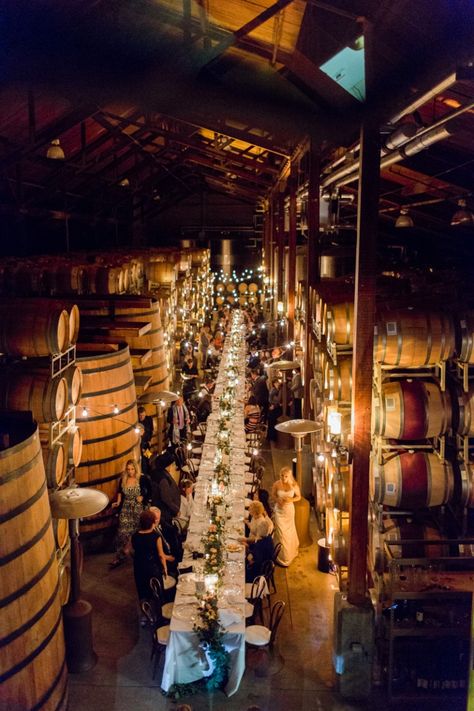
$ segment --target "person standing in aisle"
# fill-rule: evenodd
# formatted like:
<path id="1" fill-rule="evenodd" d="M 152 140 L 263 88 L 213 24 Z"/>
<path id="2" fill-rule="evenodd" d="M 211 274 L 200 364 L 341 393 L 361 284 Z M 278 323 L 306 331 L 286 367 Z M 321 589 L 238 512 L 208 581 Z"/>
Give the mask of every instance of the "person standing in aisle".
<path id="1" fill-rule="evenodd" d="M 169 438 L 173 445 L 178 445 L 181 441 L 185 441 L 188 435 L 190 423 L 190 417 L 189 412 L 184 402 L 182 397 L 178 397 L 178 398 L 169 409 L 168 414 L 168 418 L 170 426 Z"/>
<path id="2" fill-rule="evenodd" d="M 298 554 L 299 546 L 299 541 L 295 524 L 295 512 L 294 503 L 301 499 L 300 489 L 289 467 L 283 467 L 280 471 L 280 478 L 273 485 L 271 493 L 271 499 L 274 504 L 273 519 L 275 527 L 273 536 L 275 544 L 280 542 L 282 546 L 278 561 L 284 567 L 288 567 Z"/>
<path id="3" fill-rule="evenodd" d="M 205 370 L 207 366 L 208 352 L 211 340 L 210 328 L 208 324 L 204 324 L 201 330 L 199 335 L 198 354 L 198 363 L 200 370 Z"/>
<path id="4" fill-rule="evenodd" d="M 297 419 L 301 419 L 302 415 L 302 400 L 304 392 L 300 369 L 296 370 L 293 370 L 292 378 L 290 386 L 290 390 L 292 395 L 292 403 L 293 417 Z"/>
<path id="5" fill-rule="evenodd" d="M 258 371 L 254 370 L 250 374 L 251 382 L 251 386 L 252 394 L 255 398 L 257 404 L 260 408 L 262 421 L 266 422 L 269 404 L 269 395 L 267 383 L 265 376 L 260 375 Z"/>
<path id="6" fill-rule="evenodd" d="M 277 423 L 277 419 L 282 415 L 281 394 L 281 381 L 277 378 L 272 379 L 272 387 L 269 393 L 268 400 L 269 404 L 268 415 L 268 438 L 271 442 L 276 440 L 276 433 L 275 426 Z"/>
<path id="7" fill-rule="evenodd" d="M 119 523 L 116 538 L 116 555 L 109 567 L 115 568 L 126 560 L 126 549 L 132 536 L 137 530 L 140 516 L 144 509 L 148 507 L 151 501 L 152 492 L 151 483 L 148 477 L 144 475 L 140 475 L 138 466 L 135 460 L 127 460 L 125 471 L 121 478 L 119 490 L 116 501 L 112 503 L 111 508 L 120 508 Z"/>

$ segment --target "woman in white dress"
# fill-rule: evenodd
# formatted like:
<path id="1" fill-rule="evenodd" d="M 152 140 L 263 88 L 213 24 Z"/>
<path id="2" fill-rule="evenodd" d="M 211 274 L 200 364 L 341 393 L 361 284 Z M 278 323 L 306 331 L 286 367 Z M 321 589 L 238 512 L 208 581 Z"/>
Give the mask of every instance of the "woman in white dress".
<path id="1" fill-rule="evenodd" d="M 299 541 L 295 525 L 295 514 L 294 503 L 301 499 L 300 489 L 293 476 L 291 469 L 288 467 L 283 467 L 280 471 L 280 478 L 273 485 L 271 493 L 271 499 L 274 505 L 273 520 L 275 527 L 273 536 L 275 544 L 280 542 L 282 546 L 278 559 L 279 563 L 284 566 L 289 566 L 294 559 L 298 555 Z"/>

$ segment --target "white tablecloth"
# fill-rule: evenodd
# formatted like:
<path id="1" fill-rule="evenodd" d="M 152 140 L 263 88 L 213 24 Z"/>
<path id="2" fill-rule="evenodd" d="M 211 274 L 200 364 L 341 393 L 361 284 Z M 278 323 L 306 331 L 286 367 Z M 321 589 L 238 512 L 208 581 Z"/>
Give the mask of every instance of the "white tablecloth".
<path id="1" fill-rule="evenodd" d="M 169 637 L 161 686 L 166 693 L 175 684 L 191 683 L 212 674 L 212 663 L 200 646 L 198 636 L 192 629 L 197 619 L 197 602 L 193 572 L 179 578 Z M 225 690 L 229 696 L 237 691 L 245 669 L 245 552 L 243 546 L 239 552 L 229 553 L 223 581 L 218 594 L 221 622 L 226 630 L 223 637 L 223 643 L 230 656 L 229 678 Z M 229 345 L 226 341 L 221 362 L 213 400 L 213 410 L 208 419 L 206 434 L 195 492 L 193 511 L 188 531 L 182 567 L 193 565 L 192 551 L 203 551 L 202 537 L 209 527 L 207 500 L 213 476 L 219 416 L 218 401 L 228 381 L 227 373 Z M 243 408 L 245 381 L 245 343 L 243 341 L 237 364 L 238 369 L 237 400 L 235 404 L 235 413 L 230 423 L 230 456 L 231 483 L 226 502 L 232 505 L 230 509 L 231 516 L 226 525 L 226 543 L 232 543 L 244 534 L 246 456 Z M 232 621 L 228 626 L 224 623 Z"/>

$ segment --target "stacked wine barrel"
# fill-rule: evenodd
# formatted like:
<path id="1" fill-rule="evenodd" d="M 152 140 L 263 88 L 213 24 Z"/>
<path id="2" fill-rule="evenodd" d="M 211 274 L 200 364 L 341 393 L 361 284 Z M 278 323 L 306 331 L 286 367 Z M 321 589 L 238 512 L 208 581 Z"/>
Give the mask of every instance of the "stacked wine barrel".
<path id="1" fill-rule="evenodd" d="M 1 446 L 0 451 L 0 520 L 2 532 L 0 539 L 0 599 L 1 615 L 0 696 L 2 709 L 65 711 L 67 707 L 67 674 L 61 606 L 62 582 L 60 578 L 54 534 L 64 536 L 64 525 L 59 521 L 52 525 L 47 485 L 37 426 L 30 414 L 10 415 L 0 413 Z"/>
<path id="2" fill-rule="evenodd" d="M 464 312 L 431 305 L 421 299 L 413 303 L 404 295 L 395 301 L 385 300 L 377 315 L 374 342 L 374 367 L 375 371 L 372 432 L 375 446 L 371 463 L 371 500 L 378 509 L 385 512 L 383 519 L 388 541 L 395 528 L 399 533 L 420 531 L 425 536 L 432 533 L 429 512 L 446 505 L 462 518 L 462 511 L 474 506 L 474 468 L 469 458 L 467 444 L 462 451 L 449 447 L 445 458 L 441 458 L 438 443 L 444 438 L 453 446 L 456 434 L 468 441 L 474 434 L 473 406 L 474 390 L 465 375 L 463 385 L 448 376 L 446 387 L 439 375 L 445 368 L 450 374 L 454 361 L 464 367 L 466 375 L 474 361 L 474 312 Z M 336 408 L 342 415 L 342 431 L 337 445 L 346 444 L 350 428 L 350 419 L 345 420 L 345 407 L 350 404 L 352 386 L 353 288 L 351 281 L 330 280 L 309 291 L 313 330 L 317 335 L 311 352 L 312 380 L 312 399 L 314 414 L 324 417 L 325 429 L 316 452 L 313 472 L 315 494 L 320 500 L 316 507 L 325 509 L 326 531 L 333 527 L 339 511 L 331 496 L 332 469 L 340 470 L 337 458 L 332 458 L 328 419 L 330 411 Z M 371 531 L 371 560 L 380 562 L 384 538 L 379 519 Z M 398 529 L 387 517 L 391 511 L 397 512 Z M 400 511 L 410 511 L 409 520 L 400 515 Z M 345 541 L 345 532 L 339 528 L 340 541 Z M 317 463 L 322 452 L 326 461 Z"/>

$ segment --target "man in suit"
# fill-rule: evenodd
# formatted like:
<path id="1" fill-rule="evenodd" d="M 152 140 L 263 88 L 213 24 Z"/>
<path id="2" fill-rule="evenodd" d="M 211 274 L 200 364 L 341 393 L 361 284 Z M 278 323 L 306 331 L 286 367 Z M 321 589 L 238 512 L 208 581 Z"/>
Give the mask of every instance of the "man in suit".
<path id="1" fill-rule="evenodd" d="M 155 460 L 151 476 L 154 486 L 153 504 L 158 506 L 162 513 L 163 522 L 170 524 L 179 511 L 181 502 L 181 495 L 177 484 L 167 469 L 174 461 L 174 454 L 169 449 Z"/>
<path id="2" fill-rule="evenodd" d="M 269 403 L 268 399 L 269 393 L 266 378 L 255 370 L 251 371 L 251 381 L 252 393 L 255 398 L 257 403 L 260 407 L 262 415 L 262 421 L 266 421 L 267 417 Z"/>

